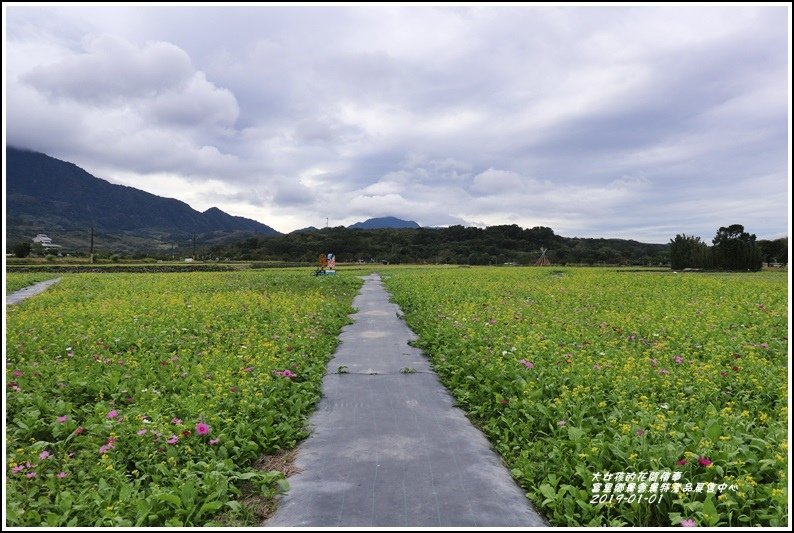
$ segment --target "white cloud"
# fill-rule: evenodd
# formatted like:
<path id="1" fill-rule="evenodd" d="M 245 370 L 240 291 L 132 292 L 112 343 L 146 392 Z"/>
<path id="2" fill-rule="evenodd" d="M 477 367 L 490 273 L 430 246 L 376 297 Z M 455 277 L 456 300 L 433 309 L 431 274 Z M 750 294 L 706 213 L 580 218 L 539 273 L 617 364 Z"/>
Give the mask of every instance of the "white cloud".
<path id="1" fill-rule="evenodd" d="M 695 232 L 737 221 L 722 219 L 735 213 L 752 233 L 784 233 L 788 177 L 788 39 L 786 6 L 563 7 L 482 5 L 477 7 L 373 6 L 136 7 L 122 8 L 11 6 L 7 8 L 6 77 L 8 141 L 55 155 L 108 176 L 119 175 L 156 193 L 170 194 L 189 182 L 200 192 L 189 196 L 199 203 L 214 201 L 225 211 L 254 218 L 283 231 L 323 222 L 329 209 L 348 224 L 369 216 L 393 215 L 430 225 L 460 223 L 547 225 L 563 235 L 632 237 L 666 243 L 671 230 Z M 734 186 L 755 178 L 756 186 Z"/>
<path id="2" fill-rule="evenodd" d="M 193 71 L 190 59 L 186 53 L 175 45 L 165 42 L 152 42 L 139 48 L 112 35 L 88 36 L 83 39 L 83 51 L 50 64 L 38 65 L 22 76 L 23 81 L 28 82 L 44 93 L 89 102 L 111 102 L 130 97 L 146 98 L 156 96 L 160 91 L 170 89 L 188 80 Z"/>

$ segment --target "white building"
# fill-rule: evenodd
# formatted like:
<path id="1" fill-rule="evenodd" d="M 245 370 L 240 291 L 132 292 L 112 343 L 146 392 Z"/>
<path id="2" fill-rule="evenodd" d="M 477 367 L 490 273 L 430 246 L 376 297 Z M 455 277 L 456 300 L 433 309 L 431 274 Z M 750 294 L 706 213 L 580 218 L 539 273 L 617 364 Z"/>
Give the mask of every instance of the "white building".
<path id="1" fill-rule="evenodd" d="M 61 246 L 52 243 L 52 239 L 45 234 L 39 234 L 31 240 L 34 241 L 32 242 L 41 244 L 45 248 L 61 248 Z"/>

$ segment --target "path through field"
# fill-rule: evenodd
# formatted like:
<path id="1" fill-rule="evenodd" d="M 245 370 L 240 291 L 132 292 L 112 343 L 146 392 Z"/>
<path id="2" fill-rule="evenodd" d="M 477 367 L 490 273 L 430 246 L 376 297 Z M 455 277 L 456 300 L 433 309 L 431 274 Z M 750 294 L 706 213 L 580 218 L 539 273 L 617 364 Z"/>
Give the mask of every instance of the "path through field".
<path id="1" fill-rule="evenodd" d="M 414 335 L 399 317 L 399 307 L 389 302 L 388 295 L 376 273 L 366 280 L 353 304 L 358 310 L 354 323 L 343 330 L 335 356 L 329 363 L 323 385 L 323 397 L 311 421 L 313 432 L 300 446 L 295 466 L 302 472 L 289 478 L 291 490 L 280 500 L 278 511 L 264 526 L 518 526 L 547 526 L 531 505 L 481 433 L 459 411 L 420 351 L 407 345 Z"/>
<path id="2" fill-rule="evenodd" d="M 21 289 L 15 292 L 6 295 L 6 299 L 5 301 L 6 305 L 12 305 L 20 302 L 30 297 L 34 296 L 43 292 L 51 286 L 60 281 L 61 278 L 56 278 L 37 283 Z"/>

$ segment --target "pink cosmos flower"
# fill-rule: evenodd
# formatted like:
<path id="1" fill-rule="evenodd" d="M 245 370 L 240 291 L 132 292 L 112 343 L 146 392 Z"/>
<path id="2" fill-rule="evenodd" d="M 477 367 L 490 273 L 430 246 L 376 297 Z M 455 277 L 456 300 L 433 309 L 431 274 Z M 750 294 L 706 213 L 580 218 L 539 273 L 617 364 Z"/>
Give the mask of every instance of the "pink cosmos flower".
<path id="1" fill-rule="evenodd" d="M 179 439 L 179 437 L 175 435 L 172 435 L 166 442 L 169 444 L 173 445 L 177 443 Z"/>
<path id="2" fill-rule="evenodd" d="M 600 365 L 596 363 L 593 368 L 596 370 L 601 370 L 601 366 Z"/>
<path id="3" fill-rule="evenodd" d="M 139 430 L 135 433 L 139 436 L 145 435 L 147 432 L 147 430 L 145 429 L 141 429 Z"/>
<path id="4" fill-rule="evenodd" d="M 23 372 L 17 369 L 15 369 L 12 373 L 13 376 L 15 377 L 19 377 L 23 376 Z"/>
<path id="5" fill-rule="evenodd" d="M 57 417 L 57 421 L 62 424 L 66 422 L 68 419 L 68 415 L 65 415 Z"/>
<path id="6" fill-rule="evenodd" d="M 60 471 L 57 475 L 57 477 L 61 479 L 65 478 L 68 474 L 64 471 Z"/>
<path id="7" fill-rule="evenodd" d="M 675 363 L 678 364 L 682 364 L 684 360 L 684 358 L 680 355 L 676 355 L 674 358 Z"/>
<path id="8" fill-rule="evenodd" d="M 210 439 L 209 442 L 210 445 L 214 445 L 219 443 L 220 439 L 218 438 L 214 439 Z"/>
<path id="9" fill-rule="evenodd" d="M 665 368 L 663 368 L 659 371 L 659 374 L 664 375 L 665 375 L 669 374 L 669 370 Z"/>
<path id="10" fill-rule="evenodd" d="M 99 453 L 104 455 L 105 454 L 113 448 L 113 445 L 111 444 L 106 444 L 99 447 Z"/>
<path id="11" fill-rule="evenodd" d="M 26 475 L 27 478 L 32 478 L 36 477 L 37 473 L 35 472 L 28 472 Z"/>
<path id="12" fill-rule="evenodd" d="M 39 454 L 39 458 L 42 460 L 43 460 L 47 459 L 50 455 L 50 454 L 46 449 Z"/>
<path id="13" fill-rule="evenodd" d="M 641 437 L 645 435 L 645 430 L 638 428 L 635 432 L 636 435 Z"/>
<path id="14" fill-rule="evenodd" d="M 85 431 L 84 427 L 80 426 L 79 427 L 75 429 L 74 433 L 77 435 L 81 434 Z"/>
<path id="15" fill-rule="evenodd" d="M 693 519 L 685 519 L 680 522 L 681 527 L 696 527 L 697 525 L 696 521 Z"/>
<path id="16" fill-rule="evenodd" d="M 117 417 L 118 417 L 119 414 L 117 410 L 113 409 L 115 410 L 111 410 L 107 415 L 108 420 L 109 419 L 113 419 Z"/>
<path id="17" fill-rule="evenodd" d="M 182 424 L 182 419 L 175 417 L 171 419 L 171 422 L 172 424 L 177 425 Z"/>
<path id="18" fill-rule="evenodd" d="M 535 364 L 531 362 L 524 359 L 521 359 L 519 362 L 528 369 L 530 369 L 534 368 Z"/>
<path id="19" fill-rule="evenodd" d="M 195 430 L 198 435 L 206 435 L 210 433 L 210 429 L 211 429 L 209 425 L 203 422 L 198 422 L 195 427 Z"/>
<path id="20" fill-rule="evenodd" d="M 700 456 L 698 460 L 698 463 L 702 466 L 707 467 L 712 465 L 713 464 L 711 460 L 704 456 Z"/>
<path id="21" fill-rule="evenodd" d="M 559 420 L 557 424 L 559 427 L 563 427 L 566 426 L 567 423 L 566 420 Z"/>
<path id="22" fill-rule="evenodd" d="M 682 466 L 687 464 L 687 459 L 683 458 L 682 458 L 675 463 L 678 465 L 682 465 Z"/>
<path id="23" fill-rule="evenodd" d="M 244 369 L 245 372 L 249 373 L 253 371 L 254 369 L 254 368 L 249 366 Z"/>
<path id="24" fill-rule="evenodd" d="M 12 473 L 15 474 L 16 474 L 25 470 L 26 467 L 23 465 L 19 465 L 12 468 Z"/>
<path id="25" fill-rule="evenodd" d="M 288 369 L 286 369 L 282 371 L 273 371 L 274 375 L 276 375 L 288 378 L 292 378 L 297 377 L 297 375 Z"/>

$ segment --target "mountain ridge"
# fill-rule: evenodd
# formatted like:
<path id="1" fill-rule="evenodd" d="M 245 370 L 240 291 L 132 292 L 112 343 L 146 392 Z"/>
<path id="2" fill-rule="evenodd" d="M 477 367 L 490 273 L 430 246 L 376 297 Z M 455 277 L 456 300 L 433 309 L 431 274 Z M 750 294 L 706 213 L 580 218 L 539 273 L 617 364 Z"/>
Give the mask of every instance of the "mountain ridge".
<path id="1" fill-rule="evenodd" d="M 370 218 L 364 221 L 355 223 L 346 227 L 349 229 L 390 229 L 413 228 L 420 228 L 421 226 L 414 221 L 401 219 L 391 216 L 384 217 L 380 217 Z"/>
<path id="2" fill-rule="evenodd" d="M 244 232 L 275 236 L 282 233 L 257 221 L 229 214 L 214 206 L 201 213 L 181 200 L 156 195 L 133 187 L 112 183 L 89 173 L 74 163 L 61 160 L 40 152 L 8 146 L 6 150 L 6 170 L 7 240 L 32 232 L 83 231 L 92 226 L 99 233 L 132 235 L 138 237 L 163 236 L 174 237 L 221 232 Z"/>

